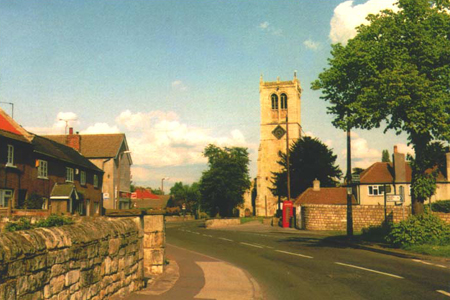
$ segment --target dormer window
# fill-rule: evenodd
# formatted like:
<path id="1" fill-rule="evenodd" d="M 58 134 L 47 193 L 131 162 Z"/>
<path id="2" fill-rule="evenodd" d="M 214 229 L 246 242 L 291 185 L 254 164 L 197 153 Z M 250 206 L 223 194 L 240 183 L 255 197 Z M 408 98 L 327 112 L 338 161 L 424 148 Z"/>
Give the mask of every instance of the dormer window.
<path id="1" fill-rule="evenodd" d="M 286 94 L 281 94 L 281 109 L 287 109 L 287 98 Z"/>
<path id="2" fill-rule="evenodd" d="M 14 146 L 8 144 L 7 147 L 7 166 L 14 166 Z"/>
<path id="3" fill-rule="evenodd" d="M 276 94 L 272 94 L 271 98 L 272 108 L 273 110 L 277 110 L 278 108 L 278 96 Z"/>

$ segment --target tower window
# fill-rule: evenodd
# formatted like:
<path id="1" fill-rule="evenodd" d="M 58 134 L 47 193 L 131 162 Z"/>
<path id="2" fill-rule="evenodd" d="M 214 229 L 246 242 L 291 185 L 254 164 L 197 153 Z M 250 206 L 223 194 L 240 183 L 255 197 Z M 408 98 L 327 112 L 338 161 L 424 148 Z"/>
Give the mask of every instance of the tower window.
<path id="1" fill-rule="evenodd" d="M 287 98 L 286 94 L 281 94 L 281 109 L 287 109 Z"/>
<path id="2" fill-rule="evenodd" d="M 272 105 L 272 109 L 278 109 L 278 96 L 276 94 L 272 94 L 271 99 Z"/>

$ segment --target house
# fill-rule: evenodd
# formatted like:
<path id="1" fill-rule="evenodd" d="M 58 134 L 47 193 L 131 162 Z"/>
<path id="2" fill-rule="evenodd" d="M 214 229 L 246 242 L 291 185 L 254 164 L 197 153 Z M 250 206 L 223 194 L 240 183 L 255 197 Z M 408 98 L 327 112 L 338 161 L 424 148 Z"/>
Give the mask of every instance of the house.
<path id="1" fill-rule="evenodd" d="M 133 192 L 131 198 L 132 203 L 132 207 L 136 208 L 157 209 L 163 209 L 165 208 L 170 197 L 170 195 L 156 195 L 152 193 L 149 189 L 141 188 L 137 188 L 135 192 Z"/>
<path id="2" fill-rule="evenodd" d="M 0 108 L 0 206 L 9 213 L 14 209 L 25 207 L 26 200 L 35 197 L 43 200 L 43 207 L 52 213 L 60 214 L 77 212 L 82 215 L 90 215 L 101 214 L 102 200 L 102 185 L 103 171 L 96 166 L 72 148 L 55 142 L 44 137 L 30 133 L 25 130 L 4 112 Z"/>
<path id="3" fill-rule="evenodd" d="M 358 204 L 365 205 L 384 205 L 385 201 L 385 193 L 386 195 L 386 205 L 402 204 L 407 206 L 411 204 L 411 185 L 412 171 L 409 163 L 405 161 L 405 154 L 399 153 L 396 146 L 394 148 L 393 163 L 383 162 L 376 162 L 369 167 L 360 174 L 360 182 L 355 184 L 355 193 L 358 200 Z M 446 153 L 447 171 L 447 177 L 440 172 L 438 173 L 436 194 L 431 197 L 431 201 L 450 199 L 450 181 L 448 177 L 450 174 L 450 153 Z M 401 197 L 393 198 L 391 195 L 398 195 Z"/>
<path id="4" fill-rule="evenodd" d="M 320 181 L 316 179 L 313 182 L 313 187 L 309 188 L 297 197 L 294 202 L 295 208 L 304 204 L 313 204 L 336 205 L 347 205 L 347 189 L 344 187 L 320 187 Z M 352 196 L 352 203 L 356 205 L 356 200 L 354 196 Z"/>
<path id="5" fill-rule="evenodd" d="M 69 128 L 69 135 L 47 135 L 46 138 L 71 147 L 78 151 L 100 169 L 104 171 L 103 186 L 103 206 L 107 209 L 123 209 L 130 208 L 131 202 L 131 192 L 130 188 L 131 180 L 131 173 L 130 168 L 132 164 L 131 151 L 129 150 L 125 134 L 83 134 L 73 133 L 73 128 Z"/>

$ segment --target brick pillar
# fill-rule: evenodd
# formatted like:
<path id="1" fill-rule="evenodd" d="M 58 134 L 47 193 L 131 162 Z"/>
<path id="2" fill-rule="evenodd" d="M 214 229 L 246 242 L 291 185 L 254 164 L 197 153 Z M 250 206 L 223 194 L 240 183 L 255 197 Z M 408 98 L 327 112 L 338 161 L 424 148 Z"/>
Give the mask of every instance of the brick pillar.
<path id="1" fill-rule="evenodd" d="M 144 218 L 144 236 L 143 240 L 144 262 L 144 272 L 146 276 L 149 276 L 162 273 L 164 268 L 165 252 L 165 230 L 164 215 L 145 215 Z"/>

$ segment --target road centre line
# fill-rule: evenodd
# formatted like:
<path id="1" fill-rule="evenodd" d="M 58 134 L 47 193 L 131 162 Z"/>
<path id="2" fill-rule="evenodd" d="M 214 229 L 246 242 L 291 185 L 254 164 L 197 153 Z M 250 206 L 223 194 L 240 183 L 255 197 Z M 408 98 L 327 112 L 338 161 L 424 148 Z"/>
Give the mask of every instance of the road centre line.
<path id="1" fill-rule="evenodd" d="M 210 237 L 214 237 L 212 235 L 202 234 L 203 236 Z"/>
<path id="2" fill-rule="evenodd" d="M 450 297 L 450 293 L 442 290 L 436 290 L 436 292 L 437 292 Z"/>
<path id="3" fill-rule="evenodd" d="M 198 232 L 191 232 L 198 235 L 200 235 L 200 233 Z"/>
<path id="4" fill-rule="evenodd" d="M 217 239 L 225 240 L 226 241 L 233 242 L 233 240 L 225 238 L 220 237 Z"/>
<path id="5" fill-rule="evenodd" d="M 276 252 L 292 255 L 301 257 L 306 258 L 310 258 L 312 259 L 313 257 L 297 253 L 290 252 L 279 250 L 273 250 Z"/>
<path id="6" fill-rule="evenodd" d="M 446 266 L 432 263 L 424 261 L 417 259 L 412 259 L 413 261 L 418 262 L 423 264 L 435 266 L 441 268 L 447 268 Z"/>
<path id="7" fill-rule="evenodd" d="M 263 246 L 256 245 L 243 242 L 240 242 L 240 244 L 241 244 L 253 247 L 259 248 L 263 248 Z"/>
<path id="8" fill-rule="evenodd" d="M 334 263 L 336 264 L 349 267 L 354 268 L 371 272 L 388 276 L 401 279 L 403 279 L 405 278 L 397 275 L 396 275 L 388 273 L 375 270 L 366 268 L 353 265 L 337 262 Z"/>

